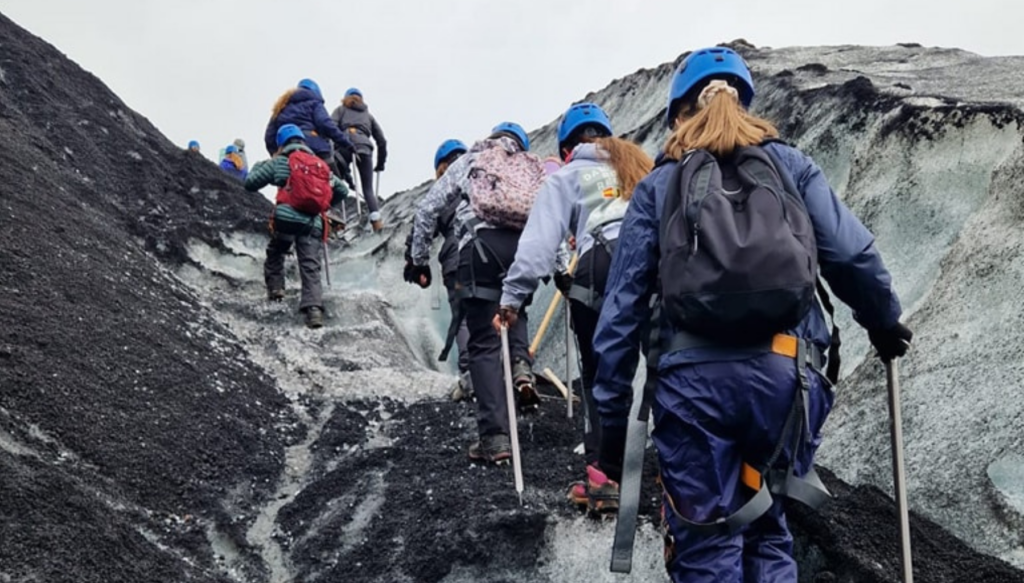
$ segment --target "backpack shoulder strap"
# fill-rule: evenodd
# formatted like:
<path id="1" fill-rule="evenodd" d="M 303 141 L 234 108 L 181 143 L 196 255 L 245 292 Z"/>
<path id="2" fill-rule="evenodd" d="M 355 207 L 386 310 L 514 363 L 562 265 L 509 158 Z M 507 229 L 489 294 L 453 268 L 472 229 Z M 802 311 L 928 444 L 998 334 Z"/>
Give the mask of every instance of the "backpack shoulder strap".
<path id="1" fill-rule="evenodd" d="M 832 327 L 827 360 L 826 377 L 833 385 L 837 384 L 841 362 L 840 349 L 841 345 L 840 330 L 835 322 L 835 311 L 829 295 L 819 275 L 816 279 L 816 289 L 819 300 L 828 315 Z M 774 153 L 768 148 L 762 148 L 774 165 L 785 189 L 790 195 L 798 199 L 803 205 L 803 199 L 792 177 Z M 779 143 L 789 146 L 786 142 L 776 139 L 771 139 L 761 143 Z"/>
<path id="2" fill-rule="evenodd" d="M 675 219 L 681 208 L 681 212 L 689 213 L 707 196 L 709 187 L 717 162 L 709 152 L 702 150 L 686 152 L 682 160 L 677 162 L 670 177 L 662 214 L 659 232 L 659 241 L 663 241 L 670 222 Z M 695 187 L 684 192 L 683 187 L 688 175 L 687 170 L 691 164 L 701 165 L 696 171 L 697 177 L 691 177 L 695 182 Z M 686 196 L 688 193 L 697 197 Z"/>

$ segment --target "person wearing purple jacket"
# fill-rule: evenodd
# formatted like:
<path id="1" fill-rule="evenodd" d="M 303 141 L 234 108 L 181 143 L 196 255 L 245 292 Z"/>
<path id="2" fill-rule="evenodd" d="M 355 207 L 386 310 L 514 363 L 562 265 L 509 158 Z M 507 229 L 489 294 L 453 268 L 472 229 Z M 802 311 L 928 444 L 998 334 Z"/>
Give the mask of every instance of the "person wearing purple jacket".
<path id="1" fill-rule="evenodd" d="M 279 97 L 272 111 L 272 115 L 265 130 L 265 145 L 268 153 L 272 156 L 277 152 L 276 136 L 279 128 L 287 124 L 294 124 L 302 130 L 308 147 L 319 157 L 330 163 L 332 156 L 332 143 L 342 151 L 349 155 L 353 148 L 351 141 L 338 127 L 327 112 L 319 86 L 312 79 L 302 79 L 294 89 L 290 89 Z"/>
<path id="2" fill-rule="evenodd" d="M 665 567 L 674 582 L 798 581 L 783 503 L 784 496 L 799 498 L 813 477 L 813 462 L 835 394 L 823 368 L 831 337 L 821 306 L 813 300 L 797 324 L 763 341 L 739 344 L 713 339 L 682 329 L 677 305 L 659 301 L 661 316 L 651 337 L 648 368 L 654 381 L 647 392 L 654 423 L 652 438 L 658 454 L 666 532 Z M 836 296 L 850 307 L 883 362 L 905 355 L 913 335 L 899 320 L 902 310 L 891 279 L 869 231 L 832 191 L 822 170 L 802 151 L 773 139 L 778 135 L 772 124 L 747 112 L 754 95 L 753 79 L 741 56 L 726 47 L 696 50 L 681 64 L 671 83 L 666 120 L 672 132 L 656 168 L 637 186 L 622 223 L 594 339 L 594 352 L 599 355 L 594 394 L 603 427 L 599 466 L 614 480 L 622 470 L 624 438 L 633 394 L 632 382 L 646 325 L 652 321 L 651 295 L 672 293 L 681 282 L 666 278 L 667 261 L 690 261 L 670 253 L 680 248 L 663 248 L 662 218 L 682 215 L 666 210 L 677 161 L 692 152 L 725 161 L 746 146 L 756 146 L 773 161 L 773 173 L 788 188 L 778 196 L 800 197 L 808 218 L 820 273 Z M 694 226 L 694 244 L 686 252 L 689 257 L 726 239 L 728 233 L 702 231 Z M 764 502 L 739 519 L 742 510 L 758 499 Z"/>

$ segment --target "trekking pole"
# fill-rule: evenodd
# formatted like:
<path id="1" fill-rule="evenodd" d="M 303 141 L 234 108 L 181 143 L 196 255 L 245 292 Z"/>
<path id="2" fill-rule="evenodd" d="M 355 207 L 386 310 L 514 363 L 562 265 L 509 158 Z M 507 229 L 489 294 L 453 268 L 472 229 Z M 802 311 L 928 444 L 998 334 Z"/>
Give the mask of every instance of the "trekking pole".
<path id="1" fill-rule="evenodd" d="M 324 268 L 326 280 L 328 287 L 331 287 L 331 284 L 329 267 L 328 244 L 326 240 L 322 241 L 322 246 L 324 261 Z"/>
<path id="2" fill-rule="evenodd" d="M 358 154 L 353 154 L 351 166 L 352 178 L 354 183 L 358 183 L 359 188 L 357 189 L 359 196 L 355 197 L 357 215 L 356 220 L 358 221 L 361 217 L 361 205 L 360 196 L 363 196 L 364 185 L 362 183 L 361 177 L 358 172 L 358 162 L 359 158 Z"/>
<path id="3" fill-rule="evenodd" d="M 564 303 L 565 307 L 565 331 L 566 353 L 566 385 L 569 391 L 569 398 L 567 398 L 567 419 L 573 419 L 572 378 L 572 371 L 574 360 L 573 352 L 574 344 L 573 333 L 571 327 L 571 309 L 570 302 L 567 298 Z"/>
<path id="4" fill-rule="evenodd" d="M 903 583 L 913 583 L 913 576 L 909 518 L 906 489 L 901 411 L 899 392 L 898 372 L 897 359 L 885 362 L 889 403 L 891 444 L 895 493 L 898 513 L 901 544 L 901 566 Z"/>
<path id="5" fill-rule="evenodd" d="M 441 306 L 441 294 L 442 294 L 441 290 L 442 286 L 437 286 L 437 291 L 433 300 L 432 299 L 431 308 L 433 310 L 440 310 Z"/>
<path id="6" fill-rule="evenodd" d="M 380 180 L 381 172 L 376 170 L 375 175 L 375 181 L 374 192 L 376 197 L 380 200 Z"/>
<path id="7" fill-rule="evenodd" d="M 544 336 L 552 318 L 557 309 L 562 293 L 556 292 L 550 303 L 546 313 L 536 333 L 529 349 L 529 353 L 531 357 L 535 356 L 540 343 Z M 569 274 L 573 272 L 578 261 L 578 256 L 574 255 L 569 265 L 568 270 Z"/>
<path id="8" fill-rule="evenodd" d="M 523 503 L 522 496 L 524 490 L 515 408 L 515 401 L 510 360 L 511 362 L 507 324 L 503 322 L 500 329 L 502 348 L 502 356 L 506 389 L 506 396 L 508 409 L 510 438 L 512 450 L 515 485 L 521 507 Z"/>

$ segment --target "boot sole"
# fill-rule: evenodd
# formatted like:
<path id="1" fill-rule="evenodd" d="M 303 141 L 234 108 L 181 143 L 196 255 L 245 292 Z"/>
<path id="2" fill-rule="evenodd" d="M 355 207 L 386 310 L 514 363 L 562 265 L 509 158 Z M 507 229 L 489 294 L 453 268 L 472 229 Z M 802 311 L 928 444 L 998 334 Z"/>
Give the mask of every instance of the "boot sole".
<path id="1" fill-rule="evenodd" d="M 470 455 L 468 456 L 471 462 L 482 464 L 507 465 L 511 463 L 511 454 L 504 454 L 503 457 L 497 458 L 494 456 L 476 456 Z"/>
<path id="2" fill-rule="evenodd" d="M 517 395 L 517 407 L 522 412 L 531 412 L 539 410 L 540 402 L 540 395 L 533 386 L 525 383 L 516 387 Z"/>

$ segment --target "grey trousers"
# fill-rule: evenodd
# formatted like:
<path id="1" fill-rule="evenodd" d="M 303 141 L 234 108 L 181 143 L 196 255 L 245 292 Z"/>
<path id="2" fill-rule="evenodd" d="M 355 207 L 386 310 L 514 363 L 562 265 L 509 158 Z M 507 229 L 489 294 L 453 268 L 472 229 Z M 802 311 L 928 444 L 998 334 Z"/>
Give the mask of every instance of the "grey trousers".
<path id="1" fill-rule="evenodd" d="M 314 230 L 308 235 L 293 235 L 278 233 L 273 234 L 266 249 L 266 260 L 264 266 L 264 273 L 267 290 L 285 289 L 285 275 L 284 264 L 287 253 L 294 243 L 297 256 L 302 288 L 301 292 L 300 311 L 312 306 L 322 307 L 322 288 L 320 275 L 321 267 L 321 230 Z"/>
<path id="2" fill-rule="evenodd" d="M 469 368 L 478 405 L 477 417 L 479 437 L 496 434 L 509 434 L 509 425 L 507 399 L 501 356 L 501 339 L 491 322 L 497 311 L 498 303 L 474 298 L 464 299 L 465 320 L 469 334 L 468 348 Z M 513 364 L 518 358 L 533 363 L 528 353 L 529 346 L 527 313 L 525 308 L 519 310 L 517 324 L 509 329 L 509 341 Z"/>
<path id="3" fill-rule="evenodd" d="M 355 158 L 355 162 L 359 176 L 359 185 L 369 212 L 374 213 L 379 211 L 379 203 L 374 190 L 374 169 L 373 152 L 364 154 L 356 154 Z"/>

